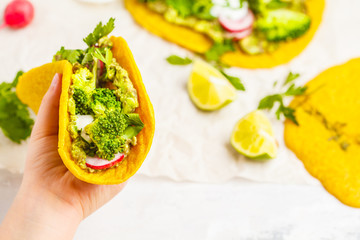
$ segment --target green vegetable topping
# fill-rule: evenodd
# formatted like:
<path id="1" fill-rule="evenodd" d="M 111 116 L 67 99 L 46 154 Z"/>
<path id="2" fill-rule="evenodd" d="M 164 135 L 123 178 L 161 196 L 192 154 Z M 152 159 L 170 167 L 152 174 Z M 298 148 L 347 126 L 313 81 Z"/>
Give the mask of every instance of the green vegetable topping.
<path id="1" fill-rule="evenodd" d="M 212 47 L 212 48 L 208 50 L 205 54 L 205 58 L 209 61 L 219 61 L 221 55 L 222 55 L 227 52 L 234 51 L 235 51 L 235 47 L 232 40 L 228 39 L 221 43 L 215 43 Z"/>
<path id="2" fill-rule="evenodd" d="M 223 71 L 220 72 L 230 81 L 230 83 L 238 90 L 245 91 L 245 88 L 240 79 L 240 78 L 232 76 L 231 76 L 227 74 Z"/>
<path id="3" fill-rule="evenodd" d="M 281 114 L 282 115 L 286 118 L 287 118 L 293 122 L 297 125 L 299 125 L 294 114 L 296 110 L 289 107 L 286 107 L 284 104 L 283 98 L 287 96 L 297 96 L 305 94 L 307 87 L 296 87 L 294 83 L 292 83 L 285 92 L 271 95 L 265 97 L 261 100 L 259 104 L 258 109 L 266 109 L 271 110 L 274 106 L 277 101 L 279 104 L 276 113 L 277 118 L 280 119 Z M 283 86 L 287 86 L 299 76 L 299 74 L 293 74 L 291 71 L 288 76 L 283 85 Z"/>
<path id="4" fill-rule="evenodd" d="M 14 88 L 17 85 L 18 79 L 23 73 L 22 71 L 19 71 L 16 76 L 16 77 L 12 83 L 6 83 L 4 82 L 0 84 L 0 126 L 5 136 L 11 140 L 16 143 L 21 143 L 22 140 L 26 140 L 31 134 L 32 127 L 34 123 L 33 119 L 31 119 L 27 106 L 20 101 L 15 93 Z"/>
<path id="5" fill-rule="evenodd" d="M 193 62 L 192 61 L 190 58 L 186 57 L 187 58 L 182 58 L 176 55 L 172 55 L 170 56 L 166 59 L 168 63 L 172 64 L 173 65 L 187 65 Z"/>
<path id="6" fill-rule="evenodd" d="M 107 23 L 108 24 L 103 25 L 101 21 L 96 27 L 93 32 L 89 34 L 86 38 L 83 39 L 86 44 L 90 47 L 94 45 L 102 38 L 106 36 L 112 32 L 115 27 L 114 23 L 116 19 L 112 18 L 111 17 Z"/>
<path id="7" fill-rule="evenodd" d="M 303 13 L 295 11 L 284 9 L 277 9 L 279 10 L 268 11 L 264 17 L 260 17 L 256 22 L 257 29 L 261 31 L 265 36 L 268 41 L 282 41 L 294 39 L 299 37 L 306 33 L 310 27 L 311 21 L 310 17 Z"/>

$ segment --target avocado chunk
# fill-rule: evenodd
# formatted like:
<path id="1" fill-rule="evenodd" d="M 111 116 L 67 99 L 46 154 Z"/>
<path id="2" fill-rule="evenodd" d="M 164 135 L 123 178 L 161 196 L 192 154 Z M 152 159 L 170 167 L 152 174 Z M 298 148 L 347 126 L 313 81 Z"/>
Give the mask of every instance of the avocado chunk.
<path id="1" fill-rule="evenodd" d="M 311 23 L 310 17 L 303 13 L 286 9 L 279 9 L 277 10 L 268 11 L 265 16 L 258 19 L 256 23 L 257 29 L 264 34 L 267 40 L 276 42 L 289 40 L 297 38 L 305 34 L 310 27 Z"/>

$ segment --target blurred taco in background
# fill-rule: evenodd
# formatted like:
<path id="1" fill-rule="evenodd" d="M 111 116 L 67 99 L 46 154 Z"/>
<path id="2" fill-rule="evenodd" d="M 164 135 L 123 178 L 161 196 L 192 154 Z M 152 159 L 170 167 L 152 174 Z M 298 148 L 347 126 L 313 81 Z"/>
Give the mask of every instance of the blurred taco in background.
<path id="1" fill-rule="evenodd" d="M 120 37 L 106 37 L 114 28 L 114 19 L 110 19 L 108 23 L 104 25 L 100 22 L 92 33 L 83 40 L 89 47 L 85 50 L 69 50 L 62 47 L 55 55 L 52 62 L 31 70 L 24 74 L 19 80 L 17 87 L 17 94 L 20 100 L 27 104 L 37 113 L 42 99 L 48 88 L 55 73 L 62 73 L 62 91 L 60 99 L 59 116 L 59 139 L 58 143 L 59 153 L 68 170 L 79 179 L 89 183 L 98 184 L 117 184 L 125 181 L 133 175 L 140 167 L 150 149 L 154 133 L 154 117 L 153 108 L 145 89 L 141 77 L 130 50 L 124 39 Z"/>
<path id="2" fill-rule="evenodd" d="M 360 87 L 360 57 L 349 61 L 343 64 L 329 68 L 310 81 L 305 86 L 307 87 L 306 94 L 300 96 L 296 96 L 289 106 L 296 110 L 295 115 L 299 125 L 294 124 L 292 121 L 286 120 L 284 135 L 286 145 L 290 148 L 303 163 L 307 171 L 313 176 L 319 180 L 326 189 L 343 203 L 350 206 L 360 208 L 360 199 L 359 195 L 360 189 L 360 121 L 360 114 L 356 109 L 360 109 L 360 99 L 358 91 Z"/>
<path id="3" fill-rule="evenodd" d="M 248 68 L 269 68 L 288 62 L 302 52 L 313 37 L 320 24 L 326 0 L 125 0 L 125 6 L 139 24 L 151 32 L 157 35 L 197 53 L 204 54 L 208 60 L 220 60 L 227 65 Z"/>

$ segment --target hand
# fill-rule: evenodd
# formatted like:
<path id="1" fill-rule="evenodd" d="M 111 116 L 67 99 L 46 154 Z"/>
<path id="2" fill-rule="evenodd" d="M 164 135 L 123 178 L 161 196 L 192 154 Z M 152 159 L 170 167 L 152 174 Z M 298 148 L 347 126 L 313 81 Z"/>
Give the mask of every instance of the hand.
<path id="1" fill-rule="evenodd" d="M 94 185 L 83 182 L 74 177 L 67 169 L 63 163 L 58 153 L 58 138 L 59 100 L 61 92 L 61 76 L 57 73 L 53 79 L 50 87 L 43 99 L 38 114 L 31 136 L 26 162 L 23 181 L 14 203 L 0 229 L 0 236 L 4 229 L 9 232 L 9 225 L 14 224 L 14 231 L 18 232 L 22 228 L 19 220 L 26 221 L 21 224 L 35 224 L 54 235 L 48 236 L 36 228 L 29 227 L 25 232 L 29 231 L 34 234 L 32 238 L 28 235 L 21 236 L 17 233 L 18 238 L 7 238 L 10 239 L 25 239 L 71 239 L 78 225 L 81 221 L 107 202 L 123 189 L 125 183 L 118 185 Z M 58 233 L 62 228 L 66 228 L 64 234 Z"/>

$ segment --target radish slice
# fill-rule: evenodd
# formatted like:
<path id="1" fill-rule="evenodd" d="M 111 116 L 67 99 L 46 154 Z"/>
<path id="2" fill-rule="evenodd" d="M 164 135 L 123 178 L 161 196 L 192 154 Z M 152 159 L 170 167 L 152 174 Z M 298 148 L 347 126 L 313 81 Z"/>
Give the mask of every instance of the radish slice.
<path id="1" fill-rule="evenodd" d="M 113 166 L 117 163 L 123 160 L 125 155 L 120 153 L 117 154 L 116 153 L 114 159 L 109 161 L 110 160 L 103 159 L 96 157 L 91 157 L 87 156 L 86 161 L 86 166 L 93 169 L 104 169 L 109 168 Z"/>
<path id="2" fill-rule="evenodd" d="M 239 32 L 252 28 L 255 18 L 252 12 L 248 10 L 248 14 L 243 18 L 239 20 L 233 20 L 227 17 L 221 16 L 219 17 L 219 21 L 222 27 L 229 32 Z"/>
<path id="3" fill-rule="evenodd" d="M 249 29 L 246 29 L 240 32 L 236 32 L 230 33 L 226 36 L 228 36 L 233 39 L 236 40 L 240 40 L 248 36 L 252 33 L 252 28 L 247 28 Z"/>

